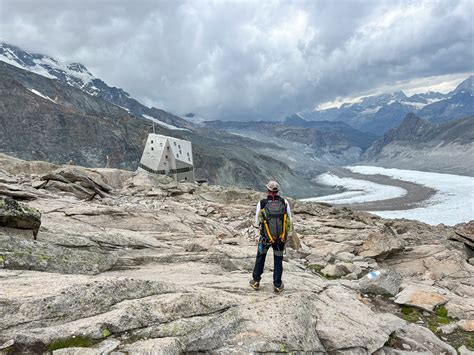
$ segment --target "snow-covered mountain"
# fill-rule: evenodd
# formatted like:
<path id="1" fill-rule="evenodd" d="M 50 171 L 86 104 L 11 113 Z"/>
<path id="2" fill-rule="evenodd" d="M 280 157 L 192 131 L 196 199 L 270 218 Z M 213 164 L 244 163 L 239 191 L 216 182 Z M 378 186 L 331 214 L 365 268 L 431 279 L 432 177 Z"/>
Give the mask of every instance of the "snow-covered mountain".
<path id="1" fill-rule="evenodd" d="M 178 116 L 172 115 L 166 112 L 156 108 L 150 108 L 142 104 L 132 97 L 127 92 L 120 88 L 110 86 L 100 79 L 96 77 L 83 65 L 79 63 L 73 63 L 67 64 L 45 55 L 35 53 L 31 53 L 18 47 L 4 43 L 0 43 L 0 60 L 20 68 L 60 82 L 71 86 L 77 88 L 86 93 L 93 96 L 99 97 L 124 109 L 140 118 L 155 122 L 159 121 L 165 125 L 170 129 L 193 129 L 192 124 Z"/>
<path id="2" fill-rule="evenodd" d="M 470 76 L 451 92 L 447 94 L 436 92 L 419 93 L 408 97 L 401 91 L 385 94 L 362 97 L 357 102 L 345 103 L 338 108 L 318 109 L 301 113 L 305 119 L 318 121 L 335 120 L 343 121 L 360 130 L 371 132 L 381 135 L 389 129 L 398 125 L 408 113 L 415 113 L 421 117 L 434 122 L 438 122 L 465 117 L 474 114 L 473 85 L 473 76 Z"/>
<path id="3" fill-rule="evenodd" d="M 85 66 L 79 63 L 71 63 L 69 64 L 63 63 L 51 57 L 34 53 L 30 53 L 17 47 L 4 43 L 0 43 L 0 60 L 10 64 L 46 77 L 59 80 L 60 82 L 65 83 L 82 90 L 93 96 L 97 96 L 103 89 L 105 83 L 101 80 L 95 77 L 89 72 Z M 123 92 L 123 94 L 129 97 L 127 93 Z"/>

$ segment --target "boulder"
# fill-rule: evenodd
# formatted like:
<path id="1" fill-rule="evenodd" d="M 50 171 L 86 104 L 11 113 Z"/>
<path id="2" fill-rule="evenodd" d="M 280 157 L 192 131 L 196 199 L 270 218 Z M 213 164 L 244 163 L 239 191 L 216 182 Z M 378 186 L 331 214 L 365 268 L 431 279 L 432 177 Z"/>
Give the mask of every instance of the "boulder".
<path id="1" fill-rule="evenodd" d="M 21 200 L 33 200 L 37 198 L 37 197 L 34 193 L 24 190 L 26 189 L 20 186 L 21 185 L 5 184 L 0 182 L 0 197 L 1 195 L 6 196 L 8 196 L 14 199 Z"/>
<path id="2" fill-rule="evenodd" d="M 183 343 L 178 338 L 174 337 L 166 337 L 164 338 L 151 339 L 145 340 L 141 340 L 125 346 L 120 350 L 124 351 L 130 355 L 153 354 L 171 355 L 183 353 L 185 350 Z"/>
<path id="3" fill-rule="evenodd" d="M 473 355 L 474 353 L 474 351 L 469 350 L 465 345 L 462 345 L 462 346 L 458 348 L 458 351 L 459 355 Z"/>
<path id="4" fill-rule="evenodd" d="M 338 278 L 336 277 L 341 277 L 351 272 L 346 266 L 347 265 L 339 264 L 330 264 L 321 270 L 321 273 L 326 276 L 333 277 Z"/>
<path id="5" fill-rule="evenodd" d="M 394 303 L 412 306 L 425 310 L 432 312 L 436 307 L 447 303 L 448 299 L 444 296 L 427 287 L 423 288 L 419 286 L 410 285 L 401 291 L 397 296 Z"/>
<path id="6" fill-rule="evenodd" d="M 384 295 L 388 294 L 394 296 L 398 293 L 401 285 L 402 279 L 401 275 L 395 271 L 389 269 L 380 270 L 368 273 L 366 276 L 359 280 L 359 288 L 362 293 L 367 293 Z"/>
<path id="7" fill-rule="evenodd" d="M 287 245 L 291 248 L 297 251 L 299 251 L 301 248 L 302 247 L 300 239 L 296 231 L 294 231 L 288 235 Z"/>
<path id="8" fill-rule="evenodd" d="M 454 232 L 456 232 L 454 234 L 450 236 L 450 239 L 452 239 L 460 241 L 464 243 L 469 247 L 474 250 L 474 220 L 467 223 L 460 224 L 456 225 Z"/>
<path id="9" fill-rule="evenodd" d="M 344 262 L 352 262 L 353 258 L 354 260 L 355 255 L 351 253 L 347 252 L 343 252 L 336 254 L 335 258 Z"/>
<path id="10" fill-rule="evenodd" d="M 408 323 L 405 327 L 394 332 L 392 339 L 409 345 L 412 352 L 418 353 L 443 354 L 451 354 L 456 355 L 457 353 L 454 348 L 440 339 L 432 332 L 428 329 L 412 323 Z"/>
<path id="11" fill-rule="evenodd" d="M 54 189 L 71 193 L 81 199 L 91 199 L 95 196 L 98 195 L 103 198 L 106 194 L 111 192 L 112 188 L 98 177 L 99 174 L 93 172 L 87 171 L 87 169 L 74 167 L 76 168 L 65 168 L 59 169 L 54 172 L 43 175 L 40 179 L 47 183 L 41 186 L 49 190 Z M 49 183 L 51 181 L 54 183 Z"/>
<path id="12" fill-rule="evenodd" d="M 474 320 L 472 319 L 464 319 L 466 320 L 462 320 L 457 323 L 458 326 L 465 331 L 470 332 L 474 332 Z"/>
<path id="13" fill-rule="evenodd" d="M 35 239 L 41 224 L 41 212 L 25 204 L 8 198 L 0 197 L 0 226 L 22 229 L 27 229 L 32 230 Z"/>
<path id="14" fill-rule="evenodd" d="M 376 232 L 373 232 L 369 234 L 368 238 L 362 245 L 359 250 L 359 255 L 361 256 L 374 258 L 378 260 L 383 260 L 391 255 L 401 251 L 404 249 L 404 243 L 402 239 L 398 237 L 393 235 L 389 235 Z"/>

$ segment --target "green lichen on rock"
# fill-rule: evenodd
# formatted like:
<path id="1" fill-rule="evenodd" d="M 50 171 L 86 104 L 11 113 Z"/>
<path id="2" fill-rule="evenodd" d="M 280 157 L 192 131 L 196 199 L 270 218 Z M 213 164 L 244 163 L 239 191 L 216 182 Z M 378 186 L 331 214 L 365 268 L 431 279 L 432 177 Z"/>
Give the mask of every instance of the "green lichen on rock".
<path id="1" fill-rule="evenodd" d="M 104 338 L 108 337 L 112 334 L 109 329 L 105 328 L 102 331 L 102 335 Z"/>
<path id="2" fill-rule="evenodd" d="M 414 307 L 409 306 L 405 305 L 402 305 L 401 308 L 402 318 L 407 321 L 413 323 L 417 322 L 420 318 L 420 310 Z"/>
<path id="3" fill-rule="evenodd" d="M 434 310 L 436 314 L 434 314 L 429 317 L 427 321 L 428 327 L 433 333 L 436 333 L 440 325 L 445 325 L 450 323 L 455 320 L 452 317 L 448 316 L 448 312 L 445 306 L 441 305 Z"/>
<path id="4" fill-rule="evenodd" d="M 65 348 L 78 347 L 89 347 L 97 343 L 97 340 L 95 340 L 89 337 L 81 336 L 76 336 L 74 337 L 58 339 L 52 342 L 48 345 L 48 351 L 52 351 Z"/>
<path id="5" fill-rule="evenodd" d="M 448 316 L 448 312 L 445 306 L 443 304 L 435 309 L 435 312 L 437 316 L 446 318 Z"/>

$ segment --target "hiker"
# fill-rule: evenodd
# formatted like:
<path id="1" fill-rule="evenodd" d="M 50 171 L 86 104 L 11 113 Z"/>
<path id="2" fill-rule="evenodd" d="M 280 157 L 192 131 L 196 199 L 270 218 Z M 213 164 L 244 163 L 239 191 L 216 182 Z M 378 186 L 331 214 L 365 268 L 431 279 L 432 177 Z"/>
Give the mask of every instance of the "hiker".
<path id="1" fill-rule="evenodd" d="M 261 276 L 263 272 L 266 256 L 268 251 L 272 246 L 274 257 L 273 284 L 275 293 L 280 293 L 285 289 L 282 281 L 283 263 L 283 257 L 286 239 L 292 227 L 290 206 L 286 200 L 278 195 L 280 188 L 279 184 L 275 181 L 269 181 L 266 186 L 267 190 L 267 197 L 258 202 L 256 209 L 255 222 L 259 229 L 259 240 L 255 266 L 253 271 L 252 280 L 250 280 L 250 285 L 253 289 L 258 290 L 260 285 Z"/>

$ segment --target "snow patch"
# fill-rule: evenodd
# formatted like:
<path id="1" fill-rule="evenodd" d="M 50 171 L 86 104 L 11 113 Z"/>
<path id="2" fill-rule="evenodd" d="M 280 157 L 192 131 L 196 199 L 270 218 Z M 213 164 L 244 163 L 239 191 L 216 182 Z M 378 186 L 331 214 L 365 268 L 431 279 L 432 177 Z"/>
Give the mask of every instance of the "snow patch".
<path id="1" fill-rule="evenodd" d="M 374 108 L 367 108 L 365 109 L 358 114 L 362 115 L 365 115 L 374 114 L 378 112 L 382 107 L 383 106 L 378 106 Z"/>
<path id="2" fill-rule="evenodd" d="M 48 100 L 56 104 L 58 103 L 49 97 L 34 89 L 27 89 L 36 95 Z"/>
<path id="3" fill-rule="evenodd" d="M 171 130 L 182 130 L 189 131 L 189 130 L 185 128 L 181 128 L 167 123 L 161 121 L 155 118 L 148 115 L 143 114 L 142 116 L 147 119 L 156 123 L 161 126 Z"/>
<path id="4" fill-rule="evenodd" d="M 430 104 L 444 100 L 446 99 L 444 98 L 433 98 L 431 99 L 427 99 L 428 104 Z"/>
<path id="5" fill-rule="evenodd" d="M 409 106 L 414 108 L 415 109 L 420 109 L 426 106 L 427 104 L 428 103 L 414 102 L 401 101 L 400 103 L 406 106 Z"/>
<path id="6" fill-rule="evenodd" d="M 316 177 L 316 182 L 326 185 L 343 187 L 349 190 L 345 192 L 326 196 L 304 199 L 303 201 L 325 202 L 335 204 L 361 203 L 394 198 L 400 197 L 406 195 L 407 191 L 405 189 L 398 187 L 379 184 L 363 180 L 348 178 L 342 178 L 330 173 L 326 173 Z"/>

